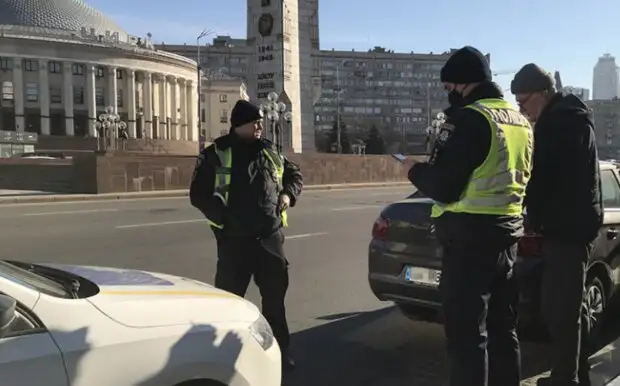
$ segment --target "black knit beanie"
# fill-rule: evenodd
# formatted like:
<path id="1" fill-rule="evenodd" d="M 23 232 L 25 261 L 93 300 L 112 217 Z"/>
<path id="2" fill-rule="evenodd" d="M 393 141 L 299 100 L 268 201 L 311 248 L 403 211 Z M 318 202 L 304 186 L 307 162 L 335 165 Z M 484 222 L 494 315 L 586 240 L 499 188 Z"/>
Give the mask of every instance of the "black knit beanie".
<path id="1" fill-rule="evenodd" d="M 516 73 L 511 85 L 511 92 L 514 94 L 526 94 L 545 91 L 554 91 L 556 87 L 555 80 L 552 74 L 532 62 L 524 66 Z"/>
<path id="2" fill-rule="evenodd" d="M 478 49 L 470 46 L 466 46 L 456 51 L 455 51 L 445 64 L 441 70 L 441 81 L 459 84 L 466 84 L 479 82 L 492 81 L 492 74 L 488 60 Z"/>
<path id="3" fill-rule="evenodd" d="M 242 125 L 259 120 L 263 118 L 263 114 L 259 107 L 248 101 L 244 100 L 239 100 L 235 105 L 232 110 L 230 118 L 231 130 Z"/>

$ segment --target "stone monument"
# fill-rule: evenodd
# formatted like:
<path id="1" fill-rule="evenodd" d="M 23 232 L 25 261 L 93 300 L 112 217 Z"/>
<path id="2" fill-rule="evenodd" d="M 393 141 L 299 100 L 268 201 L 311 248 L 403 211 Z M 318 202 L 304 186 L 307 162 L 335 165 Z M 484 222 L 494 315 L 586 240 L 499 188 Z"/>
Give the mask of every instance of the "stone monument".
<path id="1" fill-rule="evenodd" d="M 247 32 L 248 44 L 255 48 L 250 68 L 249 85 L 250 98 L 257 103 L 267 103 L 267 96 L 271 91 L 281 95 L 287 103 L 287 110 L 292 112 L 293 118 L 290 125 L 284 125 L 283 142 L 283 150 L 298 153 L 314 149 L 314 137 L 312 87 L 315 70 L 312 57 L 314 46 L 318 51 L 318 0 L 247 0 Z M 311 38 L 315 35 L 315 41 Z"/>

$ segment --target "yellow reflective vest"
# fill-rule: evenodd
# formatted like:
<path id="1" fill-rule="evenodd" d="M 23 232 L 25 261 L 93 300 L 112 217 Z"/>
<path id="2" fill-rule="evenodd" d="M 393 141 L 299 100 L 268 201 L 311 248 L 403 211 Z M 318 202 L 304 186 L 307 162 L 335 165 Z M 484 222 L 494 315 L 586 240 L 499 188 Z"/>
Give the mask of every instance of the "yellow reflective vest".
<path id="1" fill-rule="evenodd" d="M 447 212 L 478 214 L 518 216 L 522 215 L 525 191 L 531 172 L 533 141 L 532 129 L 528 120 L 509 103 L 501 99 L 483 99 L 464 107 L 480 112 L 488 121 L 492 136 L 491 145 L 485 161 L 473 172 L 467 185 L 459 201 L 449 204 L 435 203 L 432 209 L 431 217 L 436 218 Z M 468 130 L 464 127 L 456 130 Z"/>
<path id="2" fill-rule="evenodd" d="M 226 206 L 228 202 L 232 171 L 232 159 L 233 153 L 231 148 L 224 150 L 220 150 L 215 145 L 215 151 L 220 161 L 220 166 L 216 167 L 215 173 L 214 194 L 222 199 Z M 263 153 L 273 166 L 279 192 L 282 190 L 284 170 L 284 157 L 280 154 L 270 149 L 263 149 Z M 285 210 L 281 214 L 282 222 L 284 227 L 288 227 L 287 214 Z M 219 229 L 224 229 L 224 224 L 216 223 L 208 219 L 210 225 Z"/>

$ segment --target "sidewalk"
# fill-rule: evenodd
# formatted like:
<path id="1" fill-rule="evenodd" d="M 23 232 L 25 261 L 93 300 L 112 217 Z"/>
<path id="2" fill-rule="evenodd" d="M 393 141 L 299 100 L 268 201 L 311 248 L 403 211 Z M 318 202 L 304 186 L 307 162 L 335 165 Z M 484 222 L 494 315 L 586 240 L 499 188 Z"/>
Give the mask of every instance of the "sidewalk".
<path id="1" fill-rule="evenodd" d="M 137 199 L 186 197 L 190 192 L 186 189 L 181 190 L 167 190 L 136 192 L 96 194 L 55 194 L 47 192 L 6 190 L 0 190 L 0 205 L 30 203 L 61 202 L 96 201 L 113 200 L 120 200 Z M 410 182 L 385 182 L 383 183 L 367 183 L 345 184 L 317 185 L 304 186 L 304 191 L 322 191 L 388 187 L 411 186 Z"/>
<path id="2" fill-rule="evenodd" d="M 620 339 L 606 346 L 591 357 L 590 362 L 592 366 L 591 373 L 592 386 L 620 386 Z"/>

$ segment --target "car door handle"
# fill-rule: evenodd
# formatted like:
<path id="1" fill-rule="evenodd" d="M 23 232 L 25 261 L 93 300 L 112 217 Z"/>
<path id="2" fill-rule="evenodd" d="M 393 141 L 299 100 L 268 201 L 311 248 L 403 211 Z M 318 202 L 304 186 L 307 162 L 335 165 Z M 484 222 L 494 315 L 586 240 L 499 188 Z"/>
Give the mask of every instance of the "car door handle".
<path id="1" fill-rule="evenodd" d="M 618 229 L 613 228 L 607 230 L 607 239 L 609 240 L 613 240 L 617 238 L 619 234 L 620 233 Z"/>

